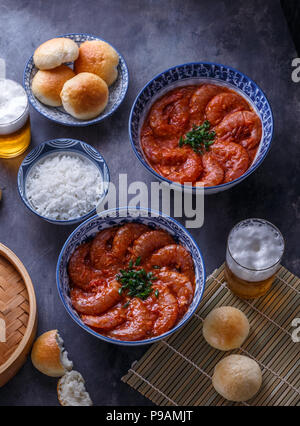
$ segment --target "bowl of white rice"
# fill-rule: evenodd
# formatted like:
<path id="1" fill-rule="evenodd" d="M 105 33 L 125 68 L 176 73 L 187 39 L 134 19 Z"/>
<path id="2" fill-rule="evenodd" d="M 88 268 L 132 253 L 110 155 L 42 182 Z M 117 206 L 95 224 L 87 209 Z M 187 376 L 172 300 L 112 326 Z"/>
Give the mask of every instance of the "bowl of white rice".
<path id="1" fill-rule="evenodd" d="M 95 148 L 84 142 L 72 139 L 56 139 L 42 143 L 30 152 L 23 161 L 18 172 L 18 188 L 21 199 L 29 210 L 41 218 L 51 223 L 61 225 L 71 225 L 82 221 L 95 214 L 97 208 L 107 195 L 110 181 L 109 169 L 103 157 Z"/>

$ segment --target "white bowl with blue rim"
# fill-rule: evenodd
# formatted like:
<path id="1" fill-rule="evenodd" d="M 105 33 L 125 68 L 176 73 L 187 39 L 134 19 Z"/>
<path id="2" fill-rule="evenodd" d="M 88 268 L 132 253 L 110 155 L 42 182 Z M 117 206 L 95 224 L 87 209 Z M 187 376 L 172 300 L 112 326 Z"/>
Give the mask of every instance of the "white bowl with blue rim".
<path id="1" fill-rule="evenodd" d="M 117 52 L 119 56 L 118 73 L 118 78 L 109 88 L 109 98 L 107 106 L 101 114 L 95 118 L 90 120 L 80 120 L 67 113 L 62 106 L 58 107 L 54 107 L 48 106 L 39 101 L 34 95 L 31 88 L 33 78 L 38 70 L 34 64 L 33 55 L 30 57 L 25 67 L 23 77 L 23 85 L 30 101 L 31 105 L 42 115 L 52 121 L 67 126 L 87 126 L 99 123 L 100 122 L 114 113 L 124 100 L 128 89 L 129 79 L 129 75 L 127 65 L 122 55 L 112 46 Z M 82 33 L 75 33 L 58 36 L 69 38 L 76 42 L 79 47 L 83 42 L 91 40 L 99 40 L 104 41 L 109 44 L 108 42 L 96 36 Z"/>
<path id="2" fill-rule="evenodd" d="M 157 173 L 151 166 L 146 159 L 141 146 L 140 139 L 140 131 L 150 109 L 156 100 L 172 89 L 182 86 L 188 85 L 208 83 L 223 85 L 235 91 L 245 98 L 261 119 L 263 129 L 263 133 L 257 154 L 250 168 L 239 178 L 231 182 L 212 187 L 204 187 L 204 194 L 214 194 L 231 188 L 244 180 L 260 166 L 265 158 L 270 148 L 272 140 L 274 126 L 272 110 L 268 101 L 264 93 L 256 83 L 248 77 L 236 69 L 220 64 L 204 62 L 196 62 L 176 66 L 169 69 L 156 76 L 149 82 L 144 87 L 137 96 L 132 107 L 129 120 L 129 134 L 132 147 L 137 158 L 154 177 L 167 184 L 173 184 L 173 187 L 182 190 L 183 186 L 179 183 L 173 182 Z M 195 193 L 203 190 L 192 187 Z"/>
<path id="3" fill-rule="evenodd" d="M 183 327 L 186 322 L 192 317 L 200 303 L 204 290 L 206 278 L 205 268 L 203 258 L 199 248 L 197 244 L 191 235 L 182 225 L 172 218 L 164 214 L 149 209 L 124 207 L 104 212 L 87 220 L 76 228 L 71 234 L 65 243 L 61 251 L 58 259 L 56 273 L 57 287 L 62 302 L 72 319 L 87 332 L 100 339 L 107 342 L 124 346 L 136 346 L 150 344 L 154 343 L 169 336 Z M 73 307 L 70 298 L 70 286 L 68 272 L 68 265 L 71 255 L 78 246 L 94 237 L 100 231 L 107 228 L 124 224 L 133 221 L 145 224 L 149 227 L 163 229 L 173 236 L 176 242 L 181 244 L 190 252 L 194 262 L 196 282 L 194 298 L 187 312 L 175 327 L 160 336 L 138 341 L 123 341 L 104 336 L 85 325 L 76 311 Z"/>
<path id="4" fill-rule="evenodd" d="M 71 139 L 54 139 L 40 144 L 27 155 L 21 164 L 19 169 L 17 178 L 19 194 L 23 202 L 28 209 L 42 219 L 53 224 L 60 225 L 72 225 L 84 221 L 89 217 L 96 214 L 96 207 L 84 215 L 80 217 L 67 220 L 57 220 L 42 216 L 36 211 L 29 201 L 26 195 L 26 180 L 30 173 L 37 164 L 48 156 L 65 153 L 71 155 L 80 156 L 95 165 L 99 172 L 103 182 L 101 195 L 100 193 L 98 205 L 104 200 L 108 192 L 110 179 L 109 169 L 103 156 L 94 148 L 88 144 L 82 141 Z"/>

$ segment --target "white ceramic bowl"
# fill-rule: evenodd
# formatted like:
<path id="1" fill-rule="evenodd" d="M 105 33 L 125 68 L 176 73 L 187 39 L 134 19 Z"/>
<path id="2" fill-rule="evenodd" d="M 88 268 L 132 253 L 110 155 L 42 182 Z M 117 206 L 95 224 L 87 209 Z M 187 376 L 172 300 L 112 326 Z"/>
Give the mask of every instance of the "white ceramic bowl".
<path id="1" fill-rule="evenodd" d="M 101 114 L 94 119 L 86 120 L 80 120 L 72 116 L 65 111 L 63 107 L 53 107 L 46 105 L 41 102 L 33 95 L 31 87 L 33 78 L 38 71 L 33 62 L 33 55 L 30 57 L 25 67 L 23 77 L 23 84 L 31 104 L 40 114 L 52 121 L 62 125 L 78 127 L 93 125 L 100 122 L 114 113 L 124 100 L 128 89 L 129 79 L 129 75 L 127 65 L 122 55 L 118 52 L 119 57 L 118 74 L 118 78 L 109 88 L 109 98 L 107 106 Z M 69 38 L 76 42 L 79 47 L 81 43 L 90 40 L 105 40 L 93 35 L 82 33 L 76 33 L 72 34 L 66 34 L 59 37 L 64 37 Z"/>
<path id="2" fill-rule="evenodd" d="M 49 155 L 52 155 L 56 153 L 68 153 L 83 156 L 97 167 L 103 180 L 103 190 L 100 196 L 99 204 L 107 196 L 110 179 L 110 175 L 108 167 L 103 157 L 95 148 L 84 142 L 72 139 L 55 139 L 43 143 L 39 145 L 28 154 L 22 162 L 18 172 L 18 188 L 19 194 L 23 202 L 28 209 L 39 217 L 53 224 L 60 225 L 72 225 L 83 221 L 96 213 L 96 207 L 86 214 L 80 217 L 68 220 L 57 220 L 42 216 L 36 212 L 36 211 L 28 200 L 26 194 L 26 179 L 33 167 L 42 159 Z"/>

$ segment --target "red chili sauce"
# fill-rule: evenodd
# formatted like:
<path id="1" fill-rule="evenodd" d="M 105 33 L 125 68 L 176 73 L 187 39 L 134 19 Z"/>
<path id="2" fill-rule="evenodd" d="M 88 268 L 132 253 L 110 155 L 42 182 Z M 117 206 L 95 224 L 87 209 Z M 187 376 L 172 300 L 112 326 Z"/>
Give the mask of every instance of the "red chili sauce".
<path id="1" fill-rule="evenodd" d="M 132 341 L 141 340 L 160 335 L 173 328 L 186 313 L 194 297 L 195 281 L 194 263 L 190 253 L 183 246 L 176 244 L 173 238 L 165 231 L 158 229 L 153 229 L 139 223 L 128 223 L 122 226 L 105 229 L 97 234 L 92 241 L 80 245 L 71 256 L 68 267 L 68 272 L 70 280 L 70 296 L 72 304 L 84 323 L 101 334 L 119 340 Z"/>
<path id="2" fill-rule="evenodd" d="M 180 87 L 168 92 L 154 103 L 143 125 L 141 132 L 141 144 L 147 160 L 153 169 L 160 175 L 174 182 L 187 183 L 197 186 L 203 186 L 210 187 L 233 181 L 243 175 L 250 167 L 256 155 L 262 136 L 262 126 L 260 118 L 246 100 L 239 94 L 223 86 L 211 84 L 203 84 L 199 86 L 190 86 Z M 200 154 L 189 144 L 179 144 L 180 138 L 186 139 L 193 126 L 200 126 L 204 123 L 209 123 L 209 131 L 214 133 L 214 142 Z"/>

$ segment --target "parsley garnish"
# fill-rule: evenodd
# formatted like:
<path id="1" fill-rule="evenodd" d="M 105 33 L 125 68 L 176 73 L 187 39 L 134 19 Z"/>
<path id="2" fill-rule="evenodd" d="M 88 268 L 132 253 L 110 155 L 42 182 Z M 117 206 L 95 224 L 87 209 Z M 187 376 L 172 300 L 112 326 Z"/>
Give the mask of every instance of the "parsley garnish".
<path id="1" fill-rule="evenodd" d="M 206 121 L 200 126 L 193 125 L 193 129 L 185 135 L 185 138 L 181 137 L 179 141 L 179 146 L 181 147 L 184 145 L 190 145 L 195 153 L 203 155 L 205 151 L 209 151 L 209 147 L 214 143 L 216 135 L 215 131 L 210 131 L 211 125 L 209 121 Z"/>
<path id="2" fill-rule="evenodd" d="M 117 281 L 121 283 L 122 285 L 119 290 L 120 296 L 125 291 L 127 291 L 127 295 L 132 298 L 135 297 L 145 300 L 152 294 L 153 290 L 152 286 L 153 282 L 158 278 L 154 276 L 152 272 L 146 272 L 145 269 L 134 269 L 134 266 L 139 266 L 142 259 L 138 258 L 133 266 L 133 261 L 129 261 L 128 269 L 124 270 L 122 269 L 116 276 Z M 129 302 L 128 301 L 123 307 L 129 307 Z M 155 296 L 158 297 L 159 293 L 155 291 Z"/>

